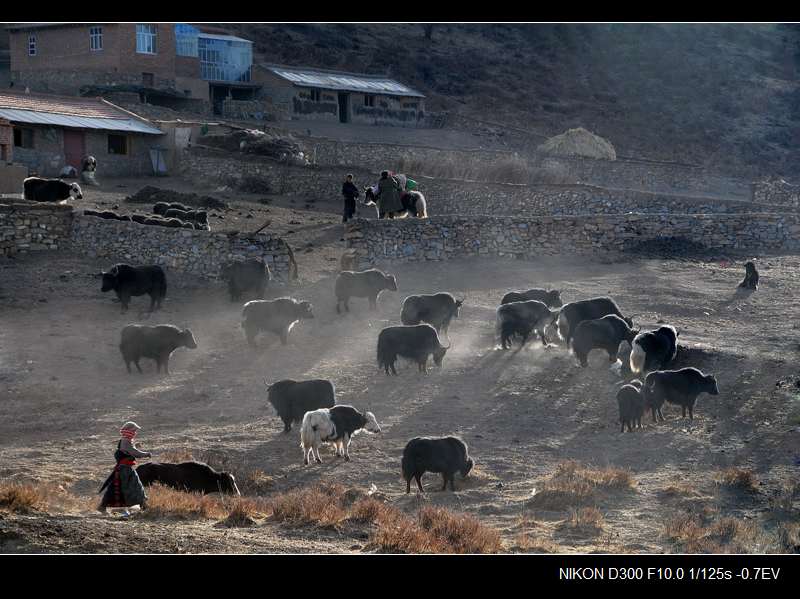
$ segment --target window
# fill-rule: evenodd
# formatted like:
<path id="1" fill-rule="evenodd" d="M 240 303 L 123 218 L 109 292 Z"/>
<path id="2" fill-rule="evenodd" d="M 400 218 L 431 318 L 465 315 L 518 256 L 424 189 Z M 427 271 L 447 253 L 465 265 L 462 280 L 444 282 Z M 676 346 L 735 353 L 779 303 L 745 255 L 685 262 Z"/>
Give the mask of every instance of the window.
<path id="1" fill-rule="evenodd" d="M 403 107 L 407 109 L 417 109 L 418 107 L 418 103 L 414 102 L 405 102 L 407 103 L 403 103 Z"/>
<path id="2" fill-rule="evenodd" d="M 98 51 L 103 49 L 102 27 L 90 27 L 89 31 L 90 35 L 90 51 Z"/>
<path id="3" fill-rule="evenodd" d="M 312 89 L 311 92 L 311 97 L 312 101 L 316 102 L 320 102 L 321 100 L 321 94 L 320 90 L 316 89 Z"/>
<path id="4" fill-rule="evenodd" d="M 36 56 L 37 54 L 36 40 L 36 36 L 30 35 L 28 38 L 28 52 L 29 56 Z"/>
<path id="5" fill-rule="evenodd" d="M 136 52 L 146 54 L 156 54 L 156 43 L 157 27 L 154 25 L 149 25 L 137 24 L 136 29 Z"/>
<path id="6" fill-rule="evenodd" d="M 142 73 L 142 85 L 145 87 L 150 87 L 150 88 L 154 87 L 154 73 Z"/>
<path id="7" fill-rule="evenodd" d="M 33 148 L 34 133 L 33 129 L 14 127 L 13 131 L 14 135 L 14 146 L 20 148 Z"/>
<path id="8" fill-rule="evenodd" d="M 128 137 L 124 135 L 120 135 L 108 134 L 108 153 L 116 155 L 128 155 Z"/>
<path id="9" fill-rule="evenodd" d="M 374 107 L 375 105 L 375 96 L 371 95 L 364 95 L 364 106 L 369 107 Z"/>

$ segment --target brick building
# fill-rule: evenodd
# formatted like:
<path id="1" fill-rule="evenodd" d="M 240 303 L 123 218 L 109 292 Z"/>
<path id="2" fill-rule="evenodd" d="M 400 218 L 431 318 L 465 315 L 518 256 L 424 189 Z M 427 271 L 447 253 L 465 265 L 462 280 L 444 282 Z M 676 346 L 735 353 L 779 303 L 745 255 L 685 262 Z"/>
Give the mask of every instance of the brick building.
<path id="1" fill-rule="evenodd" d="M 311 68 L 264 64 L 256 66 L 255 81 L 261 85 L 259 94 L 279 117 L 294 120 L 323 120 L 382 125 L 416 126 L 424 117 L 424 95 L 396 81 L 383 76 L 359 74 Z"/>
<path id="2" fill-rule="evenodd" d="M 0 117 L 11 124 L 13 139 L 12 161 L 27 167 L 30 171 L 46 177 L 57 177 L 66 164 L 80 169 L 82 159 L 87 155 L 94 155 L 98 162 L 98 171 L 105 176 L 132 176 L 152 173 L 150 150 L 159 146 L 163 132 L 148 121 L 100 98 L 83 98 L 11 91 L 0 91 Z"/>
<path id="3" fill-rule="evenodd" d="M 173 23 L 19 23 L 9 25 L 10 78 L 15 87 L 38 92 L 78 95 L 138 94 L 141 100 L 177 108 L 185 106 L 209 108 L 213 106 L 218 110 L 225 98 L 253 99 L 257 86 L 250 81 L 252 58 L 252 42 L 232 36 L 207 33 L 189 24 Z"/>

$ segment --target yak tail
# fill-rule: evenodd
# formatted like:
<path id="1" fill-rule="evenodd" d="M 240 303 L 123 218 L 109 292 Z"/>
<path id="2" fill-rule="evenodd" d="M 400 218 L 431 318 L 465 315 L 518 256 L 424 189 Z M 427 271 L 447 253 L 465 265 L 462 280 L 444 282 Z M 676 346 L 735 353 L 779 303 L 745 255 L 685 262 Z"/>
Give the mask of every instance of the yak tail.
<path id="1" fill-rule="evenodd" d="M 643 371 L 646 358 L 646 353 L 640 344 L 634 342 L 632 350 L 630 354 L 630 368 L 633 373 L 639 373 Z"/>

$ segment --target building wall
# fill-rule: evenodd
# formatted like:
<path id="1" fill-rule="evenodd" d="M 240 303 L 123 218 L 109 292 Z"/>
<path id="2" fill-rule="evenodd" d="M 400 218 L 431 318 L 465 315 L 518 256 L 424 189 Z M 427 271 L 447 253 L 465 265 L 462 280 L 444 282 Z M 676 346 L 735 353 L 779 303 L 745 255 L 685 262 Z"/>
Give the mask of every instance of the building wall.
<path id="1" fill-rule="evenodd" d="M 764 204 L 779 204 L 787 207 L 800 208 L 800 186 L 791 184 L 781 179 L 756 182 L 752 184 L 752 200 L 757 203 Z"/>
<path id="2" fill-rule="evenodd" d="M 480 219 L 452 216 L 434 218 L 373 221 L 358 220 L 347 226 L 345 236 L 349 247 L 357 250 L 364 266 L 385 260 L 393 262 L 446 260 L 474 256 L 496 256 L 523 259 L 535 259 L 543 255 L 579 255 L 618 254 L 639 243 L 668 235 L 681 237 L 709 248 L 733 253 L 752 252 L 793 251 L 800 249 L 800 214 L 784 214 L 748 213 L 725 215 L 645 215 L 641 214 L 539 217 L 487 217 Z"/>
<path id="3" fill-rule="evenodd" d="M 352 122 L 365 124 L 415 126 L 424 118 L 424 99 L 418 98 L 375 95 L 374 106 L 365 106 L 365 94 L 355 93 L 350 93 L 350 116 Z"/>
<path id="4" fill-rule="evenodd" d="M 16 87 L 28 87 L 33 91 L 68 94 L 78 94 L 82 86 L 92 85 L 131 84 L 142 85 L 142 72 L 153 73 L 155 87 L 175 89 L 176 65 L 174 27 L 170 24 L 158 24 L 156 49 L 157 53 L 153 55 L 136 53 L 136 24 L 132 23 L 98 24 L 103 28 L 103 49 L 96 51 L 91 51 L 89 31 L 91 24 L 15 31 L 10 32 L 11 78 Z M 37 56 L 28 56 L 28 35 L 35 35 L 37 40 Z"/>
<path id="5" fill-rule="evenodd" d="M 161 143 L 161 136 L 147 135 L 128 135 L 129 143 L 129 151 L 127 155 L 115 155 L 108 152 L 108 131 L 84 131 L 87 154 L 95 156 L 98 162 L 98 178 L 146 175 L 153 173 L 148 149 Z M 42 177 L 57 177 L 65 164 L 63 136 L 63 129 L 52 127 L 31 127 L 34 131 L 33 149 L 14 147 L 14 162 L 25 165 Z"/>

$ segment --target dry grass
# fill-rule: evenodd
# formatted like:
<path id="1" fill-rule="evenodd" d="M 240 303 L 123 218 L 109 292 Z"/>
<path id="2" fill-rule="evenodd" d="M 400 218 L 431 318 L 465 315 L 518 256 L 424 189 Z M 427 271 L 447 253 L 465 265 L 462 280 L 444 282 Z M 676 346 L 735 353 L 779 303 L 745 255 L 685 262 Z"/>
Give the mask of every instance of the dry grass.
<path id="1" fill-rule="evenodd" d="M 757 491 L 758 487 L 758 481 L 753 471 L 749 469 L 737 468 L 729 468 L 719 473 L 716 480 L 722 486 L 734 489 L 751 492 Z"/>
<path id="2" fill-rule="evenodd" d="M 229 513 L 219 495 L 204 495 L 200 493 L 192 493 L 180 491 L 154 483 L 148 489 L 148 496 L 147 509 L 141 513 L 141 517 L 149 519 L 167 518 L 190 519 L 216 519 L 226 517 Z"/>
<path id="3" fill-rule="evenodd" d="M 274 521 L 298 525 L 312 524 L 323 527 L 337 527 L 347 516 L 346 509 L 342 506 L 346 490 L 341 485 L 331 484 L 319 484 L 312 487 L 288 492 L 271 499 L 272 517 Z"/>
<path id="4" fill-rule="evenodd" d="M 561 184 L 569 182 L 568 172 L 556 166 L 538 166 L 515 154 L 513 155 L 501 155 L 490 161 L 478 156 L 466 159 L 462 156 L 443 156 L 433 159 L 429 158 L 424 160 L 417 158 L 403 156 L 399 159 L 396 171 L 418 176 L 426 176 L 438 178 L 519 184 Z"/>
<path id="5" fill-rule="evenodd" d="M 502 550 L 499 532 L 484 525 L 474 517 L 464 514 L 456 514 L 443 508 L 427 506 L 421 509 L 419 513 L 419 526 L 429 534 L 448 545 L 448 552 L 455 553 L 496 553 Z"/>
<path id="6" fill-rule="evenodd" d="M 29 513 L 34 511 L 38 511 L 46 507 L 46 496 L 39 485 L 18 483 L 4 483 L 0 488 L 0 508 L 17 513 Z"/>
<path id="7" fill-rule="evenodd" d="M 724 517 L 709 521 L 699 515 L 684 514 L 668 519 L 664 527 L 664 536 L 676 545 L 681 552 L 692 553 L 762 553 L 776 550 L 776 545 L 755 522 L 731 517 Z"/>
<path id="8" fill-rule="evenodd" d="M 614 491 L 629 490 L 634 486 L 635 482 L 629 471 L 618 468 L 609 468 L 594 469 L 586 467 L 575 461 L 567 461 L 559 464 L 551 477 L 544 482 L 542 491 L 536 494 L 531 501 L 531 505 L 539 509 L 558 511 L 595 502 L 596 491 Z"/>

